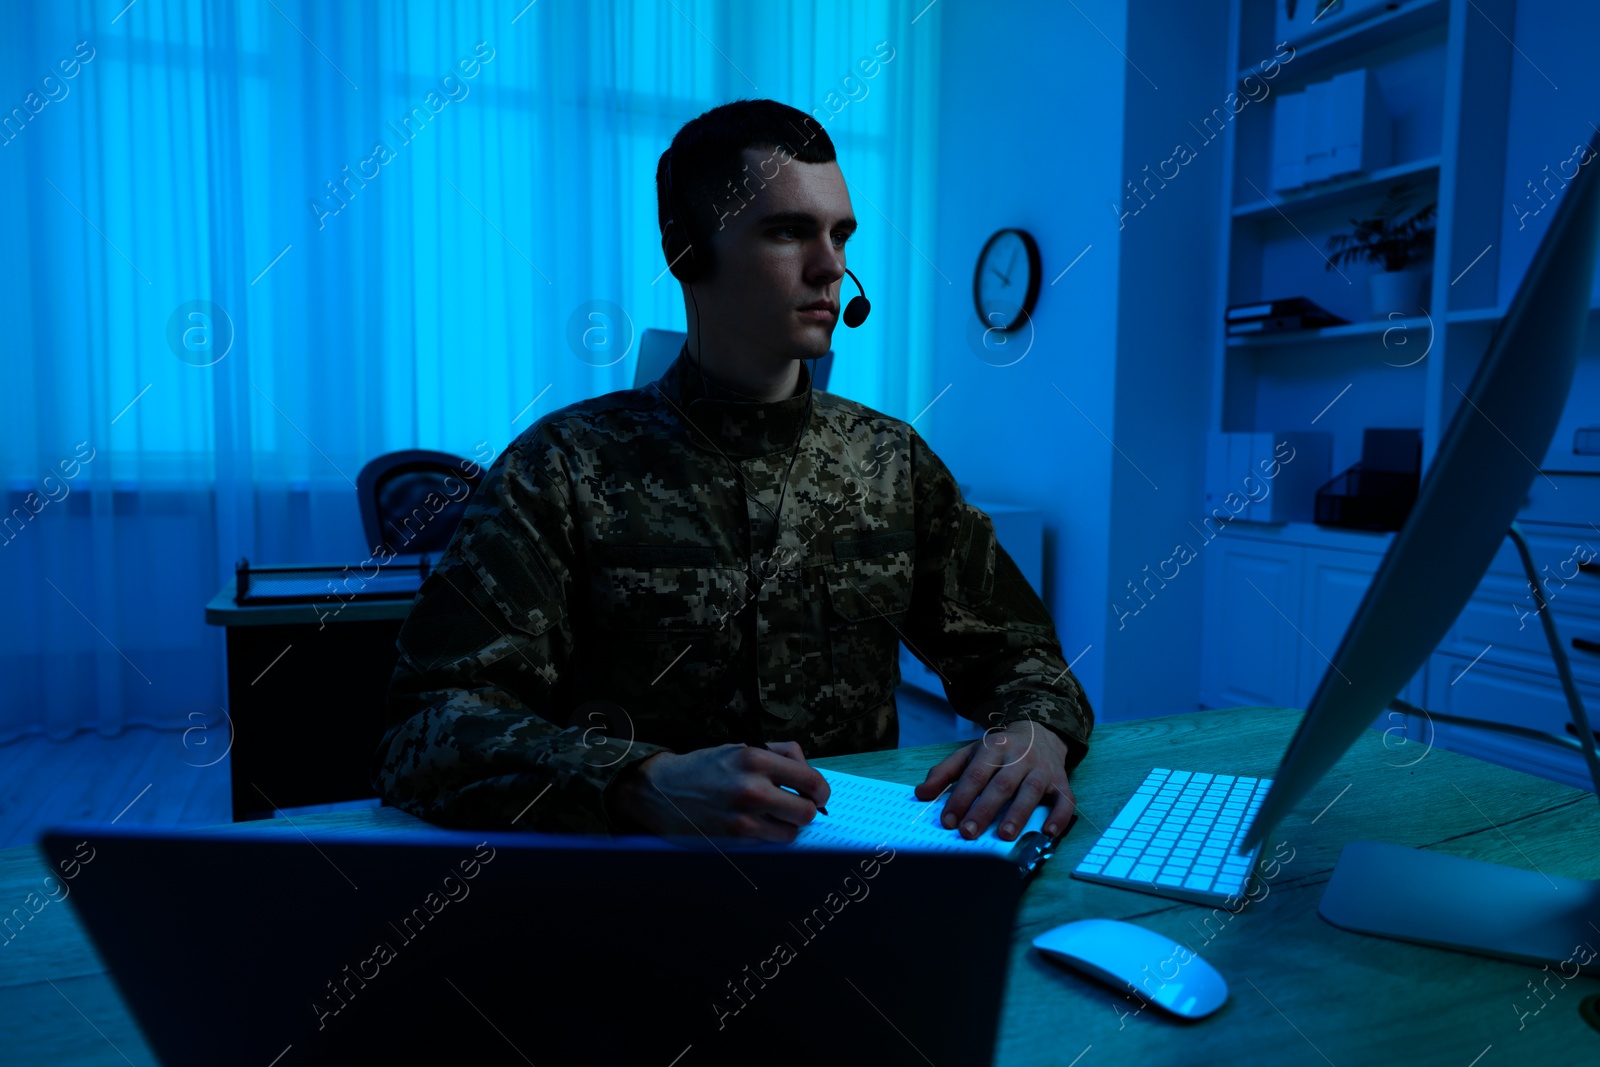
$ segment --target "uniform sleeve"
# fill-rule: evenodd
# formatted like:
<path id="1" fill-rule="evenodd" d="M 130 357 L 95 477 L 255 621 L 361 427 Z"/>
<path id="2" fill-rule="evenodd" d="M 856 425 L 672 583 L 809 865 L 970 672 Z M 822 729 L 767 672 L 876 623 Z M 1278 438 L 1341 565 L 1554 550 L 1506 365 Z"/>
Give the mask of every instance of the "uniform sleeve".
<path id="1" fill-rule="evenodd" d="M 582 681 L 577 677 L 570 611 L 578 536 L 569 507 L 570 495 L 563 452 L 535 433 L 506 449 L 486 474 L 438 566 L 426 579 L 397 639 L 399 657 L 388 695 L 388 725 L 372 761 L 372 785 L 389 803 L 441 826 L 602 833 L 628 832 L 607 808 L 607 789 L 627 768 L 665 748 L 631 740 L 628 715 L 614 705 L 583 704 Z"/>
<path id="2" fill-rule="evenodd" d="M 998 541 L 988 515 L 964 501 L 951 473 L 914 430 L 910 447 L 917 545 L 912 602 L 903 635 L 913 654 L 941 676 L 948 699 L 958 714 L 988 729 L 1027 719 L 1055 732 L 1068 746 L 1067 768 L 1075 767 L 1086 753 L 1094 716 L 1083 688 L 1065 663 L 1052 619 L 1040 599 Z"/>

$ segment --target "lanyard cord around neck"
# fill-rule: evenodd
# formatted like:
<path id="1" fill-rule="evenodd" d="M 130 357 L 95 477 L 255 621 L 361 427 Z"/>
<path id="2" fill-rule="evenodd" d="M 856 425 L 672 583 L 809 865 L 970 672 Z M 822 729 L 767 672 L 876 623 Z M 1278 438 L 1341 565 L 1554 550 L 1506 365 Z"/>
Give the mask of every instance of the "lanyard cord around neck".
<path id="1" fill-rule="evenodd" d="M 773 532 L 761 570 L 765 572 L 765 562 L 774 558 L 782 534 L 781 517 L 791 473 L 806 430 L 809 426 L 813 402 L 815 363 L 814 358 L 808 382 L 806 408 L 785 468 L 776 510 L 769 507 L 749 492 L 743 473 L 738 466 L 716 443 L 709 435 L 705 435 L 719 455 L 732 470 L 746 500 L 757 504 L 773 516 Z M 703 356 L 701 318 L 691 284 L 690 295 L 695 304 L 697 343 L 696 347 L 695 370 L 701 381 L 702 389 L 709 397 L 711 389 L 700 365 Z M 757 577 L 753 563 L 748 569 L 751 580 L 756 581 L 756 588 L 750 599 L 754 599 L 765 585 L 766 578 Z M 734 614 L 738 615 L 749 601 L 745 601 Z"/>
<path id="2" fill-rule="evenodd" d="M 745 500 L 759 504 L 773 516 L 773 529 L 765 561 L 774 560 L 782 530 L 781 517 L 791 473 L 812 414 L 815 375 L 814 359 L 808 383 L 806 409 L 785 469 L 776 510 L 770 508 L 750 494 L 739 466 L 707 435 L 715 450 L 733 470 Z M 722 714 L 734 736 L 743 736 L 747 743 L 764 744 L 764 734 L 758 714 L 747 715 L 740 721 L 728 713 L 738 686 L 737 672 L 738 662 L 730 660 L 719 679 L 715 692 L 715 709 Z M 746 577 L 756 585 L 749 595 L 722 623 L 728 623 L 739 618 L 747 607 L 759 597 L 768 579 L 764 561 L 758 573 L 753 560 Z M 708 396 L 709 386 L 700 365 L 703 352 L 700 314 L 692 285 L 688 288 L 695 303 L 697 339 L 695 369 Z M 755 663 L 755 624 L 752 620 L 750 635 L 751 648 L 747 654 Z M 755 712 L 759 707 L 759 699 L 750 711 Z"/>

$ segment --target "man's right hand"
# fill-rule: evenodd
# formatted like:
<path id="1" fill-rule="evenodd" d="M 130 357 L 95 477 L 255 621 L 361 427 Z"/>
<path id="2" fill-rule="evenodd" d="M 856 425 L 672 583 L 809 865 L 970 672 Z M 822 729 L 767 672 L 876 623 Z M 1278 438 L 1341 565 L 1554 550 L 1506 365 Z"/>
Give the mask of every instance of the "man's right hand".
<path id="1" fill-rule="evenodd" d="M 830 790 L 825 779 L 805 761 L 799 743 L 779 740 L 766 748 L 729 744 L 681 753 L 659 752 L 627 769 L 612 787 L 611 811 L 620 819 L 647 832 L 664 836 L 699 835 L 788 843 L 794 840 L 800 828 L 816 817 L 818 806 L 826 806 Z M 798 796 L 780 787 L 785 785 L 803 794 Z"/>

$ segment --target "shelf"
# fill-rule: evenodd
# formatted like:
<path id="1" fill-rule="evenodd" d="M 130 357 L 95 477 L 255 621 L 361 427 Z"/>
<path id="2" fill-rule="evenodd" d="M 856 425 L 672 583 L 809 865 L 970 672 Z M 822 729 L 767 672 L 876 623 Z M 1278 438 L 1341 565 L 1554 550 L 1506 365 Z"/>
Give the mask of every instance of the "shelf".
<path id="1" fill-rule="evenodd" d="M 1448 324 L 1469 323 L 1482 323 L 1495 324 L 1504 318 L 1507 309 L 1498 307 L 1486 308 L 1459 309 L 1445 313 L 1445 320 Z M 1589 304 L 1589 314 L 1593 316 L 1600 312 L 1600 298 Z"/>
<path id="2" fill-rule="evenodd" d="M 1451 324 L 1460 323 L 1495 322 L 1504 317 L 1504 310 L 1498 307 L 1488 308 L 1461 309 L 1447 312 L 1445 318 L 1446 322 Z"/>
<path id="3" fill-rule="evenodd" d="M 1387 320 L 1375 320 L 1319 329 L 1291 331 L 1269 334 L 1233 336 L 1226 337 L 1226 348 L 1255 348 L 1289 346 L 1383 334 L 1392 329 L 1406 330 L 1427 327 L 1436 323 L 1440 320 L 1414 316 L 1401 319 Z M 1446 325 L 1479 323 L 1494 325 L 1504 317 L 1505 308 L 1474 308 L 1449 311 L 1442 319 Z M 1600 315 L 1600 299 L 1589 305 L 1590 316 Z"/>
<path id="4" fill-rule="evenodd" d="M 1313 343 L 1323 341 L 1358 338 L 1373 335 L 1381 335 L 1393 329 L 1407 330 L 1428 327 L 1431 321 L 1428 317 L 1408 317 L 1401 319 L 1368 321 L 1318 329 L 1289 331 L 1269 334 L 1230 336 L 1226 338 L 1226 346 L 1230 348 L 1257 347 L 1272 347 Z"/>
<path id="5" fill-rule="evenodd" d="M 1318 548 L 1332 548 L 1381 554 L 1387 550 L 1394 533 L 1363 530 L 1355 528 L 1321 525 L 1308 522 L 1296 522 L 1269 524 L 1237 520 L 1222 530 L 1220 536 L 1233 538 L 1294 544 Z"/>
<path id="6" fill-rule="evenodd" d="M 1447 0 L 1421 0 L 1354 24 L 1328 36 L 1296 48 L 1284 67 L 1298 78 L 1310 73 L 1314 74 L 1390 42 L 1447 23 L 1449 5 Z M 1239 71 L 1236 82 L 1241 85 L 1248 76 L 1260 76 L 1257 65 Z"/>
<path id="7" fill-rule="evenodd" d="M 1235 206 L 1231 211 L 1233 218 L 1242 219 L 1273 215 L 1279 212 L 1302 211 L 1310 208 L 1323 209 L 1358 200 L 1380 191 L 1379 187 L 1395 181 L 1433 173 L 1435 177 L 1440 166 L 1440 157 L 1436 155 L 1371 172 L 1366 175 L 1286 194 L 1273 199 L 1259 200 Z"/>

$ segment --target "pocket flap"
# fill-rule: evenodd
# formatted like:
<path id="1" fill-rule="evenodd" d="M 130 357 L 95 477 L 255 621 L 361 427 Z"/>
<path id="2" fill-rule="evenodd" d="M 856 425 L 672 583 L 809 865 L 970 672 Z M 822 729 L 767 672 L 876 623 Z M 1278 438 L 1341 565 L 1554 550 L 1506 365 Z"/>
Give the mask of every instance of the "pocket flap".
<path id="1" fill-rule="evenodd" d="M 718 565 L 717 553 L 712 546 L 703 544 L 623 544 L 599 542 L 589 546 L 592 557 L 600 566 L 618 566 L 643 568 L 658 567 L 714 567 Z"/>
<path id="2" fill-rule="evenodd" d="M 915 530 L 907 529 L 871 531 L 859 537 L 846 540 L 835 540 L 833 544 L 833 556 L 836 561 L 852 561 L 914 549 L 916 543 Z"/>
<path id="3" fill-rule="evenodd" d="M 536 636 L 548 630 L 564 617 L 565 609 L 559 587 L 532 545 L 507 536 L 488 533 L 475 529 L 461 540 L 459 551 L 462 562 L 471 569 L 478 580 L 482 596 L 487 597 L 512 627 Z"/>
<path id="4" fill-rule="evenodd" d="M 867 562 L 829 565 L 827 569 L 827 584 L 831 606 L 835 615 L 851 623 L 883 618 L 895 624 L 910 606 L 912 573 L 909 554 L 902 556 L 887 556 Z"/>

